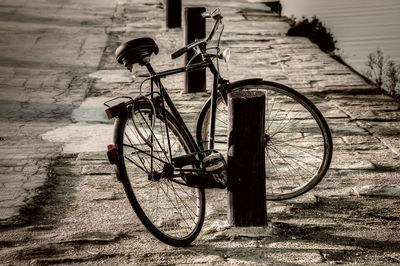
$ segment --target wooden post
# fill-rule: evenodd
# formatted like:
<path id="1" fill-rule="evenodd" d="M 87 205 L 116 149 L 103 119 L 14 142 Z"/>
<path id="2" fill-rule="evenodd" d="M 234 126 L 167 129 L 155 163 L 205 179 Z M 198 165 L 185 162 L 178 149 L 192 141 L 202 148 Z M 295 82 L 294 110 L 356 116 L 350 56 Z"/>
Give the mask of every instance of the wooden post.
<path id="1" fill-rule="evenodd" d="M 228 138 L 228 198 L 229 210 L 228 217 L 229 223 L 233 226 L 262 226 L 266 225 L 266 198 L 265 175 L 265 150 L 264 146 L 265 140 L 265 94 L 262 92 L 248 91 L 232 92 L 228 98 L 229 125 Z"/>
<path id="2" fill-rule="evenodd" d="M 166 27 L 169 28 L 181 28 L 182 7 L 182 0 L 165 0 L 166 12 Z"/>
<path id="3" fill-rule="evenodd" d="M 264 3 L 266 4 L 266 5 L 271 8 L 271 11 L 279 14 L 280 17 L 281 15 L 282 10 L 282 6 L 280 2 L 281 1 L 269 1 Z"/>
<path id="4" fill-rule="evenodd" d="M 200 15 L 207 10 L 203 7 L 185 7 L 185 25 L 184 29 L 185 41 L 185 45 L 192 43 L 196 39 L 201 39 L 206 37 L 206 24 L 205 19 Z M 186 73 L 185 88 L 185 93 L 194 92 L 201 92 L 206 91 L 206 69 Z M 185 64 L 187 64 L 194 54 L 193 49 L 185 54 Z M 201 56 L 199 56 L 190 63 L 201 62 Z"/>

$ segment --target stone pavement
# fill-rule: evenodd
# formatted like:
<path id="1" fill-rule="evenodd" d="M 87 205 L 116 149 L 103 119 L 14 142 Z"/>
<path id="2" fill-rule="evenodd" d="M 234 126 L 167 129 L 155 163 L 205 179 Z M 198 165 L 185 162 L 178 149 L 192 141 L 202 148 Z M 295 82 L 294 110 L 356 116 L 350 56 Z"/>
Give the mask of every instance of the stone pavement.
<path id="1" fill-rule="evenodd" d="M 43 140 L 41 134 L 65 124 L 69 124 L 71 120 L 70 115 L 73 110 L 78 107 L 90 88 L 90 79 L 87 74 L 97 70 L 107 38 L 105 27 L 110 24 L 116 1 L 68 1 L 68 5 L 60 2 L 42 0 L 28 1 L 6 1 L 1 2 L 0 31 L 1 38 L 0 63 L 0 177 L 0 223 L 22 222 L 24 214 L 18 217 L 21 208 L 25 209 L 41 191 L 37 189 L 46 185 L 49 164 L 63 151 L 60 144 Z"/>
<path id="2" fill-rule="evenodd" d="M 268 11 L 268 7 L 256 1 L 201 1 L 208 8 L 220 7 L 224 17 L 225 29 L 221 46 L 231 48 L 232 60 L 228 67 L 220 66 L 224 76 L 232 81 L 252 77 L 260 77 L 288 85 L 305 94 L 317 105 L 327 119 L 334 137 L 334 158 L 328 175 L 314 190 L 299 198 L 282 202 L 269 202 L 267 210 L 271 222 L 267 228 L 251 228 L 246 230 L 226 229 L 226 192 L 212 189 L 207 194 L 207 217 L 201 234 L 191 247 L 184 249 L 168 247 L 153 238 L 138 221 L 125 198 L 124 193 L 105 157 L 105 146 L 111 142 L 112 122 L 105 119 L 102 102 L 115 96 L 136 94 L 145 74 L 144 70 L 136 66 L 132 75 L 115 62 L 113 51 L 123 41 L 145 36 L 155 38 L 161 52 L 152 58 L 154 69 L 159 70 L 183 65 L 182 58 L 170 61 L 170 54 L 183 45 L 182 30 L 165 30 L 163 5 L 157 0 L 123 0 L 117 2 L 91 3 L 89 11 L 83 8 L 69 9 L 69 5 L 54 5 L 54 9 L 66 13 L 61 22 L 49 15 L 36 17 L 27 11 L 22 22 L 8 19 L 4 31 L 10 37 L 5 40 L 26 53 L 23 58 L 2 55 L 2 86 L 9 89 L 1 91 L 2 155 L 2 217 L 15 217 L 30 195 L 44 191 L 45 200 L 32 199 L 44 204 L 28 216 L 30 223 L 20 229 L 9 228 L 2 231 L 0 245 L 5 248 L 0 254 L 1 261 L 11 263 L 44 263 L 169 264 L 301 264 L 336 263 L 395 264 L 400 261 L 399 234 L 400 170 L 400 113 L 398 103 L 378 92 L 350 69 L 334 60 L 305 38 L 284 36 L 288 26 L 286 20 Z M 164 80 L 192 130 L 195 124 L 195 119 L 208 93 L 182 94 L 183 75 Z M 39 36 L 26 40 L 18 46 L 9 28 L 29 20 L 23 32 L 37 32 Z M 45 190 L 34 190 L 43 184 L 47 175 L 51 181 Z M 44 21 L 52 26 L 47 31 L 37 25 Z M 199 5 L 196 1 L 189 0 L 184 5 Z M 61 47 L 59 51 L 50 52 L 52 47 Z M 44 60 L 37 69 L 37 58 Z M 8 18 L 19 12 L 10 10 Z M 6 222 L 22 220 L 18 218 Z"/>

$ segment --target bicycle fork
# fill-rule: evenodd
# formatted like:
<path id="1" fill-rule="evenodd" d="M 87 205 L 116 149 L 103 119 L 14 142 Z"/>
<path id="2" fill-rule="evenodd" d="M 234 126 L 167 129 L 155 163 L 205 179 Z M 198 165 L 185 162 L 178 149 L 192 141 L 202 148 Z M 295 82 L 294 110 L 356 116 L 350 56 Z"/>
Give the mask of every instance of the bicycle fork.
<path id="1" fill-rule="evenodd" d="M 211 102 L 211 111 L 210 124 L 210 128 L 209 133 L 210 131 L 209 138 L 209 144 L 208 149 L 212 150 L 213 148 L 214 150 L 215 129 L 216 111 L 216 109 L 217 91 L 218 81 L 218 76 L 215 76 L 214 74 L 213 86 L 211 96 L 212 101 Z"/>

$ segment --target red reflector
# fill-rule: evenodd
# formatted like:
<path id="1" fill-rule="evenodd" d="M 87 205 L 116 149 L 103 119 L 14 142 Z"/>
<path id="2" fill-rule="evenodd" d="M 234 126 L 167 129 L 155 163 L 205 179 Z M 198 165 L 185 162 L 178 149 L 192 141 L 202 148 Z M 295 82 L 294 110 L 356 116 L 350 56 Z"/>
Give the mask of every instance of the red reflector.
<path id="1" fill-rule="evenodd" d="M 118 149 L 116 145 L 108 145 L 108 150 L 107 154 L 110 164 L 116 164 L 118 160 Z"/>
<path id="2" fill-rule="evenodd" d="M 112 119 L 113 118 L 122 115 L 120 114 L 124 114 L 128 111 L 127 110 L 125 102 L 121 102 L 123 103 L 118 104 L 107 109 L 105 111 L 107 115 L 108 119 Z"/>
<path id="3" fill-rule="evenodd" d="M 106 109 L 105 111 L 108 119 L 112 119 L 113 118 L 112 114 L 110 110 L 110 108 Z"/>
<path id="4" fill-rule="evenodd" d="M 115 149 L 117 149 L 117 146 L 113 144 L 111 144 L 107 146 L 109 151 Z"/>

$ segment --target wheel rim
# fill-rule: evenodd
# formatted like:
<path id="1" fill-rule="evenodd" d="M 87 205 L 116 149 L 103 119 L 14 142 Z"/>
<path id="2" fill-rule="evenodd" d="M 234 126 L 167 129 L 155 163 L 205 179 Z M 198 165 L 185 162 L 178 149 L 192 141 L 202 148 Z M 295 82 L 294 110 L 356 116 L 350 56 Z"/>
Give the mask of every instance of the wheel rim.
<path id="1" fill-rule="evenodd" d="M 291 198 L 300 195 L 315 186 L 324 175 L 331 155 L 326 152 L 329 138 L 323 130 L 323 122 L 314 109 L 304 101 L 304 97 L 293 94 L 286 89 L 264 85 L 256 85 L 236 88 L 236 90 L 253 90 L 264 91 L 266 96 L 266 112 L 265 133 L 266 147 L 265 151 L 266 173 L 266 195 L 268 200 L 278 200 Z M 220 96 L 217 101 L 215 148 L 226 156 L 227 152 L 228 116 L 228 108 Z M 208 122 L 210 118 L 209 110 L 204 118 L 201 133 L 201 141 L 205 149 L 208 145 L 208 135 L 209 131 Z"/>
<path id="2" fill-rule="evenodd" d="M 203 219 L 203 192 L 198 189 L 185 186 L 180 183 L 184 182 L 177 174 L 172 171 L 176 176 L 171 177 L 171 169 L 170 152 L 173 157 L 188 153 L 189 148 L 176 126 L 168 119 L 168 133 L 170 138 L 171 150 L 168 149 L 167 131 L 160 115 L 155 116 L 153 108 L 136 108 L 132 113 L 133 123 L 131 118 L 126 121 L 123 140 L 123 154 L 126 173 L 133 191 L 135 200 L 137 204 L 136 208 L 140 208 L 139 212 L 135 209 L 139 217 L 149 230 L 163 241 L 185 241 L 190 238 L 200 229 Z"/>

